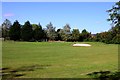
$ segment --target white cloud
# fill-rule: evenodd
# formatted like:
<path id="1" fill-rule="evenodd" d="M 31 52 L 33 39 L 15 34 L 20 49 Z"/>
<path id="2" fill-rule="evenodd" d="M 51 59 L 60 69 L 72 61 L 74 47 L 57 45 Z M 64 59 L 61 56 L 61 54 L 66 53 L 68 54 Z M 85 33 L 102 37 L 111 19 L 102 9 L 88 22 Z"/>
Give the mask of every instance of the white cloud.
<path id="1" fill-rule="evenodd" d="M 2 16 L 6 17 L 10 17 L 15 15 L 11 13 L 7 13 Z"/>

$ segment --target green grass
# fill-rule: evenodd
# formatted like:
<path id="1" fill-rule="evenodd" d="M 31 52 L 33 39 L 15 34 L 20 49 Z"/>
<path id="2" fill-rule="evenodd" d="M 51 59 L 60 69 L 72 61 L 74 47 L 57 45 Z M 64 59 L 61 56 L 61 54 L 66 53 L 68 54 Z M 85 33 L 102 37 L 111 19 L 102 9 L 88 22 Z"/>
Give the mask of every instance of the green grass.
<path id="1" fill-rule="evenodd" d="M 20 71 L 16 73 L 22 73 L 26 75 L 22 76 L 20 77 L 28 78 L 85 78 L 89 76 L 86 76 L 86 74 L 91 72 L 105 70 L 113 71 L 117 71 L 118 67 L 118 45 L 112 44 L 107 44 L 96 42 L 85 42 L 83 43 L 88 43 L 92 45 L 91 47 L 72 47 L 73 42 L 21 42 L 5 41 L 7 42 L 3 42 L 2 49 L 2 51 L 3 67 L 7 67 L 11 69 L 17 69 L 25 66 L 29 68 L 29 66 L 36 65 L 40 65 L 43 67 L 41 68 L 34 68 L 34 70 L 32 71 Z M 78 43 L 80 43 L 79 41 Z M 46 66 L 47 65 L 49 66 Z"/>

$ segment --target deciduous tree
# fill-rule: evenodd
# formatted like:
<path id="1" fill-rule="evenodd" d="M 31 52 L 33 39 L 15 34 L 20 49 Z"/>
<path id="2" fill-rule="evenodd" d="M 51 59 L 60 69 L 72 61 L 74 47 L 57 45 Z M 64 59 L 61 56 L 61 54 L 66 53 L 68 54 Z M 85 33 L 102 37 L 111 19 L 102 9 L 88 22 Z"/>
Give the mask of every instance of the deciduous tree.
<path id="1" fill-rule="evenodd" d="M 78 41 L 80 36 L 79 29 L 73 29 L 72 34 L 72 40 L 74 41 Z"/>
<path id="2" fill-rule="evenodd" d="M 37 24 L 31 25 L 34 27 L 33 36 L 35 40 L 39 41 L 43 39 L 44 33 L 42 29 L 42 25 L 41 27 L 40 22 L 37 26 Z"/>

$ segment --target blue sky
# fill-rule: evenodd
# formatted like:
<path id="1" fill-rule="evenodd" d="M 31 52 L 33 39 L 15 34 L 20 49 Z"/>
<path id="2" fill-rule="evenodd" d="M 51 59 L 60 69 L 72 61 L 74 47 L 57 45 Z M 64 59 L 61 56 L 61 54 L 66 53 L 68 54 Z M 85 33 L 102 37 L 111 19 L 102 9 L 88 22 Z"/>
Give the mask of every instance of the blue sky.
<path id="1" fill-rule="evenodd" d="M 111 8 L 116 3 L 114 2 L 2 2 L 2 22 L 0 22 L 1 24 L 6 18 L 9 19 L 12 23 L 16 20 L 17 20 L 22 24 L 28 20 L 29 20 L 32 25 L 33 23 L 38 24 L 40 22 L 44 29 L 45 27 L 46 29 L 46 25 L 50 22 L 57 28 L 55 29 L 62 28 L 65 24 L 69 24 L 70 25 L 72 29 L 77 28 L 81 31 L 81 30 L 86 29 L 90 32 L 95 33 L 106 31 L 110 29 L 111 28 L 110 24 L 111 23 L 107 21 L 107 18 L 109 18 L 108 13 L 105 11 Z"/>

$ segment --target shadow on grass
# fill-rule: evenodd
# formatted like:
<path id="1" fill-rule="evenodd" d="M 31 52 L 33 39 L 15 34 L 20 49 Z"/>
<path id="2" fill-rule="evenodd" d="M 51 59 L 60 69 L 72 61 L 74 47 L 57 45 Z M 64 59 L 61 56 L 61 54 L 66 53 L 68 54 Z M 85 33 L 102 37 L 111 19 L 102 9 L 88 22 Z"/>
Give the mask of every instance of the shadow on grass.
<path id="1" fill-rule="evenodd" d="M 31 66 L 23 66 L 16 69 L 6 68 L 1 68 L 0 71 L 0 76 L 2 76 L 2 79 L 11 78 L 15 78 L 27 75 L 22 73 L 23 72 L 34 71 L 38 69 L 44 69 L 52 65 L 33 65 Z M 20 74 L 20 72 L 21 72 L 21 73 Z"/>
<path id="2" fill-rule="evenodd" d="M 120 80 L 120 72 L 116 72 L 106 71 L 101 71 L 97 72 L 94 72 L 86 74 L 91 77 L 96 79 L 97 80 Z"/>

